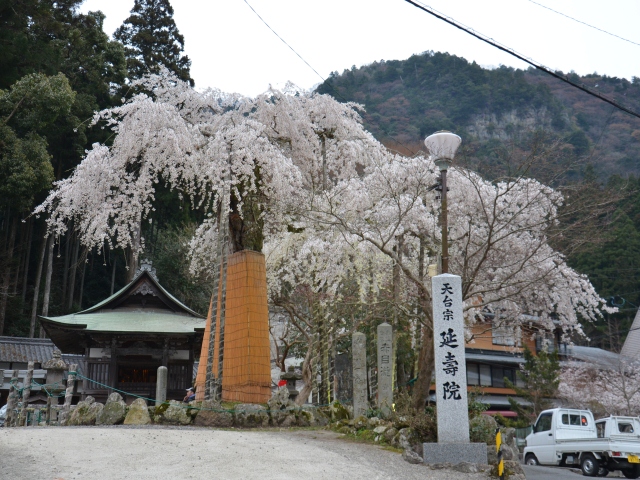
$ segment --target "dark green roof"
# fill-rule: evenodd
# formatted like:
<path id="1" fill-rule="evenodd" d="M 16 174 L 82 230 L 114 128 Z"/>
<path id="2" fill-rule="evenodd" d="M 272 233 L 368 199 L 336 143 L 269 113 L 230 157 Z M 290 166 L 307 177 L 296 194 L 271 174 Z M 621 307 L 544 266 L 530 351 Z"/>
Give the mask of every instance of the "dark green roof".
<path id="1" fill-rule="evenodd" d="M 193 335 L 204 330 L 206 319 L 183 304 L 161 286 L 151 271 L 142 269 L 132 282 L 108 298 L 92 307 L 77 313 L 56 317 L 39 317 L 43 326 L 52 340 L 64 351 L 72 351 L 79 350 L 79 346 L 87 343 L 87 336 L 91 337 L 95 334 L 132 334 Z"/>

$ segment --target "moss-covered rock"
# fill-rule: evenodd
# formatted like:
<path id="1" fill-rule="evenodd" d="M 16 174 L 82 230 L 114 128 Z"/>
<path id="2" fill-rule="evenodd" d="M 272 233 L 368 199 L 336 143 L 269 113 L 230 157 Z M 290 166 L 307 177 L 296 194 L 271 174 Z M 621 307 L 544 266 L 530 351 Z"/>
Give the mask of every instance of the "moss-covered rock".
<path id="1" fill-rule="evenodd" d="M 146 425 L 151 423 L 151 419 L 147 405 L 145 400 L 141 398 L 138 398 L 131 404 L 128 411 L 123 423 L 126 425 Z"/>
<path id="2" fill-rule="evenodd" d="M 126 415 L 127 407 L 122 397 L 119 393 L 115 392 L 110 394 L 106 403 L 101 411 L 96 418 L 96 425 L 114 425 L 121 424 L 124 420 Z"/>
<path id="3" fill-rule="evenodd" d="M 96 403 L 94 397 L 88 396 L 84 401 L 80 401 L 72 412 L 66 424 L 67 426 L 90 425 L 95 425 L 97 416 L 100 414 L 104 407 L 104 405 L 100 403 Z"/>
<path id="4" fill-rule="evenodd" d="M 340 403 L 336 401 L 329 406 L 329 410 L 331 417 L 331 421 L 349 420 L 350 416 L 349 412 L 345 406 Z"/>
<path id="5" fill-rule="evenodd" d="M 158 423 L 181 425 L 187 425 L 191 423 L 192 418 L 187 412 L 187 405 L 179 401 L 171 400 L 163 415 L 161 416 L 157 416 L 153 419 Z"/>
<path id="6" fill-rule="evenodd" d="M 234 422 L 233 413 L 218 403 L 210 401 L 205 401 L 195 407 L 197 414 L 194 420 L 194 424 L 200 426 L 209 427 L 228 428 L 233 426 Z"/>
<path id="7" fill-rule="evenodd" d="M 249 428 L 254 427 L 268 427 L 270 418 L 266 408 L 260 405 L 252 404 L 240 404 L 235 406 L 234 417 L 236 426 Z"/>

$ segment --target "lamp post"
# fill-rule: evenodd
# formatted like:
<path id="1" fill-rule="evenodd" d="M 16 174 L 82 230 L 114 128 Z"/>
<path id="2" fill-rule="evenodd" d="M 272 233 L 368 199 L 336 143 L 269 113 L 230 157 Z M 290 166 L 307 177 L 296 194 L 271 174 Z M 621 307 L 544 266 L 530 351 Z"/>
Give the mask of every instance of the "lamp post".
<path id="1" fill-rule="evenodd" d="M 441 200 L 442 254 L 442 273 L 449 273 L 448 235 L 447 202 L 447 170 L 452 163 L 456 152 L 461 143 L 461 137 L 448 131 L 439 131 L 425 138 L 425 145 L 440 170 L 442 191 L 441 196 Z"/>

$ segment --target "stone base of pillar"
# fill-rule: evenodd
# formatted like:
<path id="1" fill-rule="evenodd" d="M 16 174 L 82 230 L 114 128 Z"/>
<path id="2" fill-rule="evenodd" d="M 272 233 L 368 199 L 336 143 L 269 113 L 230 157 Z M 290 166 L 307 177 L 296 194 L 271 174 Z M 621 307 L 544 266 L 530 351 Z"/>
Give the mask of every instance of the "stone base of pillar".
<path id="1" fill-rule="evenodd" d="M 488 460 L 487 453 L 487 445 L 484 443 L 423 443 L 423 460 L 425 464 L 447 463 L 458 464 L 464 462 L 483 464 L 487 464 Z"/>

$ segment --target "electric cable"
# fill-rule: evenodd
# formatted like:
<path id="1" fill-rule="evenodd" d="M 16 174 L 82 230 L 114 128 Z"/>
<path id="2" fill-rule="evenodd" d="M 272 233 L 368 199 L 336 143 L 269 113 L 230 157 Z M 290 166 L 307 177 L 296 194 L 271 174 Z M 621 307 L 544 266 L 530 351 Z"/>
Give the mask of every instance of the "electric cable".
<path id="1" fill-rule="evenodd" d="M 563 74 L 557 73 L 537 62 L 518 53 L 514 50 L 506 46 L 500 44 L 492 39 L 469 28 L 458 22 L 452 18 L 437 11 L 430 7 L 413 0 L 405 0 L 406 2 L 427 13 L 451 25 L 500 50 L 572 86 L 607 103 L 612 105 L 620 110 L 640 119 L 640 113 L 636 112 L 601 94 L 593 91 L 586 86 L 575 83 Z"/>
<path id="2" fill-rule="evenodd" d="M 563 16 L 576 22 L 584 25 L 604 33 L 622 40 L 630 43 L 636 45 L 640 46 L 640 44 L 630 40 L 597 27 L 582 21 L 570 16 L 539 3 L 533 0 L 529 0 L 530 2 L 535 4 L 541 7 Z"/>

